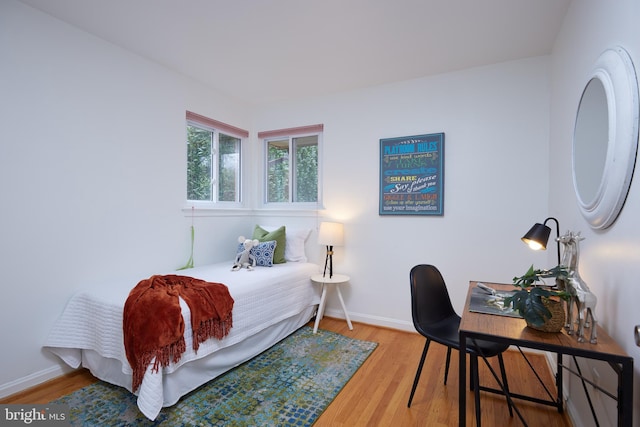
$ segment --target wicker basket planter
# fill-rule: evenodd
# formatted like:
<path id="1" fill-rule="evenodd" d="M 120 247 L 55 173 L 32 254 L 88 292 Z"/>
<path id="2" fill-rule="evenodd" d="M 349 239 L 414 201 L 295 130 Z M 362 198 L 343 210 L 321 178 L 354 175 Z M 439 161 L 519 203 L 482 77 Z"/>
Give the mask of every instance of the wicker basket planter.
<path id="1" fill-rule="evenodd" d="M 554 277 L 562 280 L 567 274 L 566 267 L 560 265 L 550 270 L 544 270 L 534 269 L 533 264 L 524 275 L 513 279 L 513 284 L 518 290 L 505 300 L 505 304 L 510 305 L 525 319 L 528 327 L 545 332 L 558 332 L 562 330 L 566 319 L 564 307 L 561 300 L 567 300 L 568 294 L 564 291 L 556 290 L 542 285 L 544 277 Z"/>
<path id="2" fill-rule="evenodd" d="M 527 322 L 527 326 L 533 329 L 545 332 L 556 333 L 561 331 L 565 322 L 565 312 L 563 302 L 546 298 L 542 300 L 544 305 L 551 313 L 551 317 L 545 321 L 542 326 L 536 326 Z"/>

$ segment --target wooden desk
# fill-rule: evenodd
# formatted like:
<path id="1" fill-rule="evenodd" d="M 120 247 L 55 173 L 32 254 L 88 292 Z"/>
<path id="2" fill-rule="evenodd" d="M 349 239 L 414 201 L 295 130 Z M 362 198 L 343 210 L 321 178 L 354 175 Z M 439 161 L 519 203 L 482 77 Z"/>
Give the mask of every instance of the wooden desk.
<path id="1" fill-rule="evenodd" d="M 557 333 L 545 333 L 527 327 L 524 319 L 495 315 L 483 314 L 469 311 L 471 291 L 478 282 L 472 281 L 469 286 L 465 307 L 463 312 L 459 330 L 461 347 L 465 346 L 467 342 L 471 343 L 474 338 L 510 344 L 516 346 L 552 352 L 558 354 L 557 391 L 557 400 L 554 405 L 562 412 L 562 383 L 563 355 L 575 356 L 608 362 L 618 375 L 618 426 L 632 427 L 633 397 L 633 358 L 627 355 L 621 347 L 598 325 L 598 344 L 579 343 L 575 336 L 570 336 L 564 331 Z M 466 353 L 461 350 L 459 368 L 459 426 L 466 427 Z M 498 290 L 513 290 L 513 285 L 482 282 Z"/>

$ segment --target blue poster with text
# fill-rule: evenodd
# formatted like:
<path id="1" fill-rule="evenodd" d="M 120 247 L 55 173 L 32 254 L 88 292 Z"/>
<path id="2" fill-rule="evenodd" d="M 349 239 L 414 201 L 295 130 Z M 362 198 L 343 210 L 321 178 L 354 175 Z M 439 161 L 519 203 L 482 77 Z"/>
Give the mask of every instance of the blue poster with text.
<path id="1" fill-rule="evenodd" d="M 383 139 L 380 140 L 380 194 L 379 215 L 444 215 L 444 133 L 431 134 Z"/>

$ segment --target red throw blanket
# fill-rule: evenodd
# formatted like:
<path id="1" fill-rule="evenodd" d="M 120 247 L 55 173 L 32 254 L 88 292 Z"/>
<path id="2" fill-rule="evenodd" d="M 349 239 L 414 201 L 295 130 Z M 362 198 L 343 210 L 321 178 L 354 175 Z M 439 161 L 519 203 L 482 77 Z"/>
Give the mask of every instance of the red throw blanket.
<path id="1" fill-rule="evenodd" d="M 190 308 L 193 334 L 193 347 L 196 352 L 201 343 L 212 337 L 220 339 L 227 335 L 232 327 L 232 312 L 234 301 L 225 285 L 184 276 L 172 275 L 155 275 L 138 283 L 130 292 L 124 307 L 123 327 L 126 356 L 133 370 L 132 390 L 135 392 L 142 382 L 147 367 L 154 358 L 153 372 L 157 372 L 159 368 L 168 366 L 170 362 L 178 362 L 186 348 L 184 337 L 185 327 L 178 296 L 182 297 Z"/>

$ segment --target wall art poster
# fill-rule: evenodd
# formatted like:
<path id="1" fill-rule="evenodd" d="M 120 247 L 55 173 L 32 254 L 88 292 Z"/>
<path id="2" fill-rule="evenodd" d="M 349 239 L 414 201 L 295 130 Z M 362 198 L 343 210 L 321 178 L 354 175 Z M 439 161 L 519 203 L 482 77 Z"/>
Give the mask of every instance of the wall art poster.
<path id="1" fill-rule="evenodd" d="M 431 134 L 383 139 L 380 140 L 380 192 L 379 215 L 444 215 L 444 133 Z"/>

